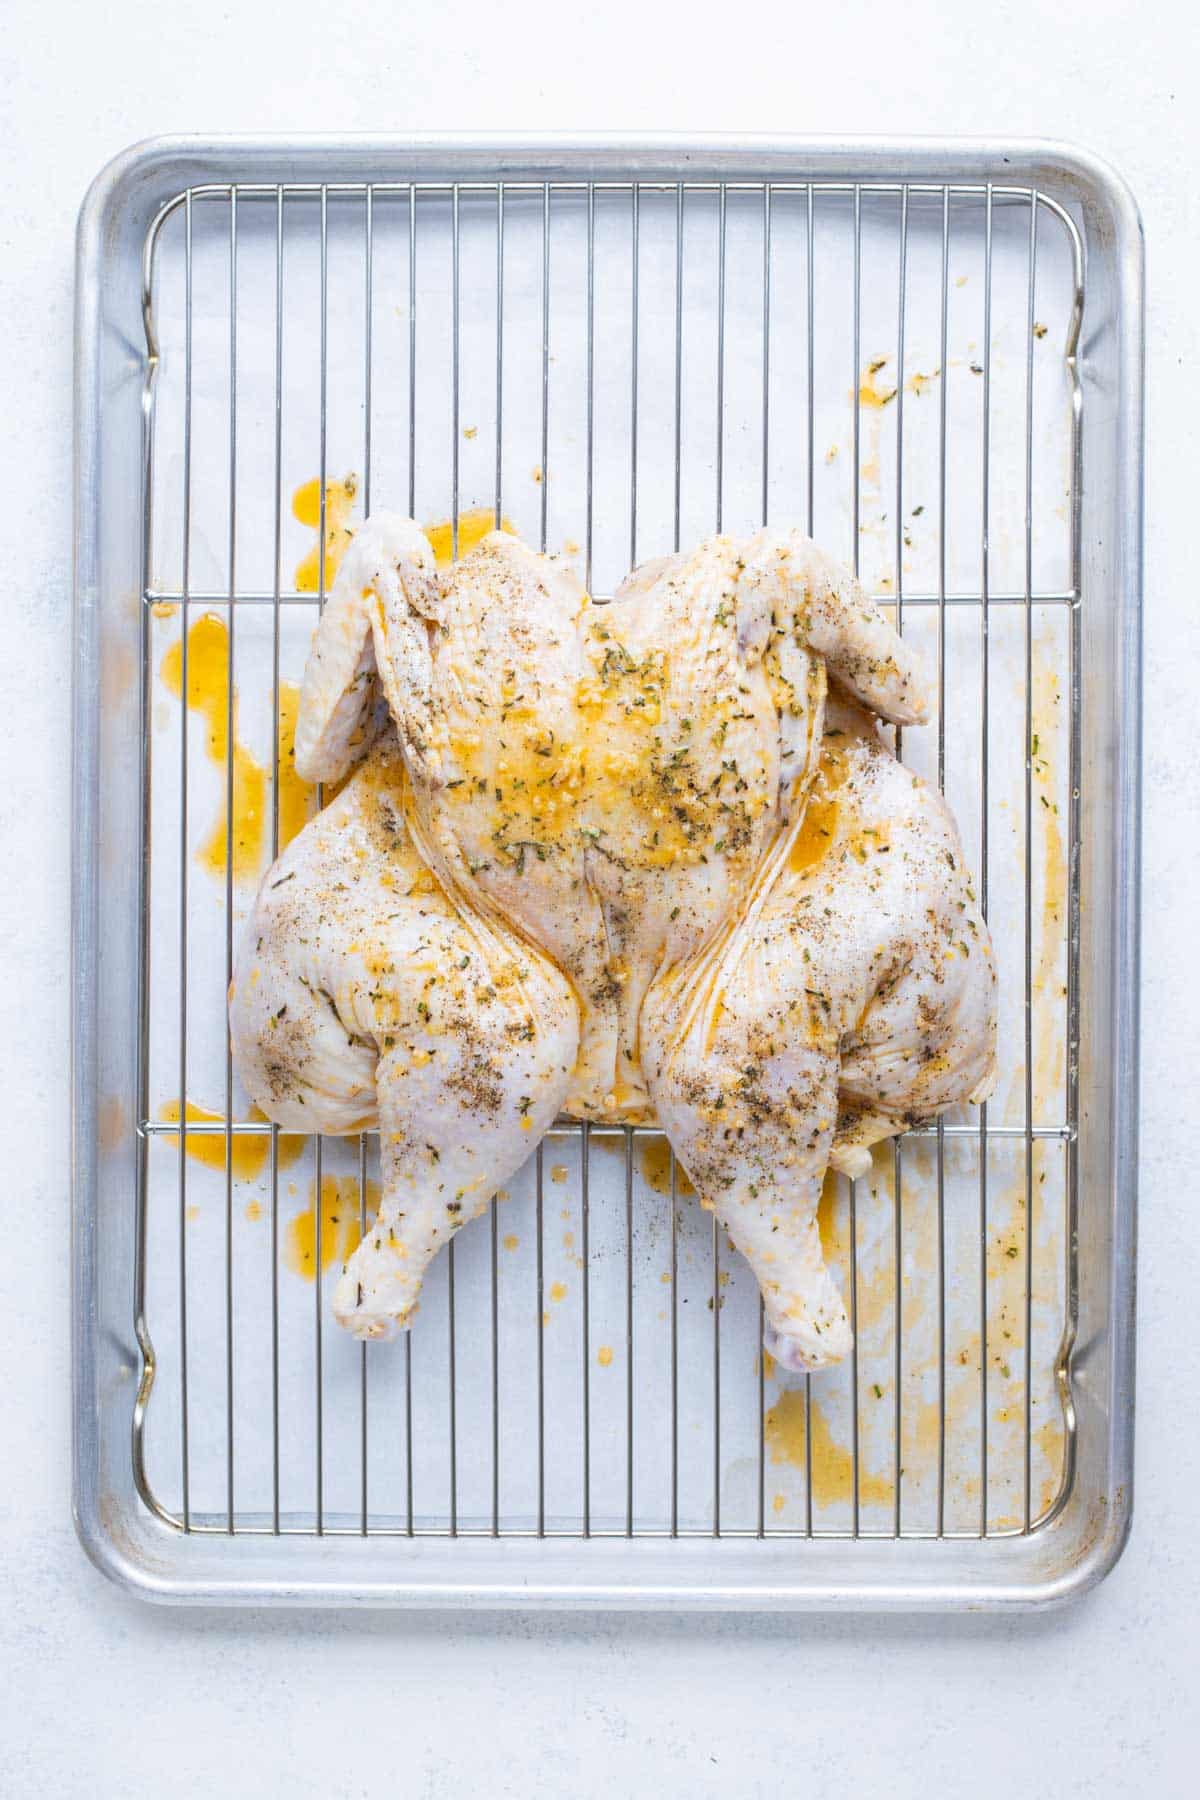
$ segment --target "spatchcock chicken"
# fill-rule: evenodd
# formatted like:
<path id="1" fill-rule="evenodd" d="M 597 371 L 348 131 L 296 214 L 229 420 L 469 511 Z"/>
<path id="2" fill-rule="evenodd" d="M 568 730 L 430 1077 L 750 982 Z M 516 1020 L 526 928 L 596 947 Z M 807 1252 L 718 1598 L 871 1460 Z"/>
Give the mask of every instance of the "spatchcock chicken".
<path id="1" fill-rule="evenodd" d="M 413 520 L 377 513 L 355 533 L 315 633 L 302 688 L 294 754 L 303 778 L 344 785 L 265 876 L 241 948 L 229 1001 L 234 1055 L 251 1098 L 288 1132 L 354 1133 L 379 1128 L 382 1182 L 377 1218 L 335 1284 L 334 1313 L 359 1338 L 383 1338 L 411 1324 L 429 1262 L 520 1167 L 556 1116 L 662 1126 L 699 1195 L 752 1267 L 764 1300 L 767 1348 L 786 1370 L 814 1370 L 845 1355 L 852 1339 L 843 1298 L 822 1257 L 816 1210 L 826 1168 L 862 1175 L 873 1143 L 990 1092 L 995 1078 L 996 974 L 991 942 L 945 801 L 891 754 L 879 724 L 918 725 L 928 714 L 927 682 L 914 654 L 847 571 L 795 530 L 723 537 L 635 569 L 610 604 L 592 604 L 571 566 L 497 530 L 446 571 Z"/>

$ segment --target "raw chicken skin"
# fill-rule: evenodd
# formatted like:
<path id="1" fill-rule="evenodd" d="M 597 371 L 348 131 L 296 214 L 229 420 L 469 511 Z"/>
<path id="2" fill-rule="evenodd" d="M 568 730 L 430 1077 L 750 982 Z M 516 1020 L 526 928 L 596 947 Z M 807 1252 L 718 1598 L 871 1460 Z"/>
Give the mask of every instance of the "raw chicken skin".
<path id="1" fill-rule="evenodd" d="M 889 755 L 872 715 L 908 725 L 926 716 L 917 660 L 850 576 L 800 534 L 764 531 L 744 542 L 722 537 L 634 571 L 610 606 L 592 605 L 569 565 L 496 532 L 439 578 L 428 541 L 411 521 L 383 514 L 357 531 L 315 636 L 300 703 L 296 767 L 308 779 L 336 780 L 366 755 L 346 791 L 301 834 L 265 879 L 240 957 L 231 1004 L 235 1056 L 252 1098 L 289 1130 L 359 1131 L 378 1114 L 384 1165 L 380 1217 L 337 1285 L 336 1315 L 363 1337 L 409 1323 L 428 1259 L 522 1162 L 560 1108 L 581 1117 L 662 1124 L 700 1193 L 748 1257 L 763 1289 L 772 1346 L 786 1366 L 812 1368 L 845 1353 L 849 1326 L 816 1237 L 815 1208 L 825 1164 L 861 1170 L 869 1143 L 987 1089 L 994 1073 L 995 1003 L 991 948 L 944 804 Z"/>

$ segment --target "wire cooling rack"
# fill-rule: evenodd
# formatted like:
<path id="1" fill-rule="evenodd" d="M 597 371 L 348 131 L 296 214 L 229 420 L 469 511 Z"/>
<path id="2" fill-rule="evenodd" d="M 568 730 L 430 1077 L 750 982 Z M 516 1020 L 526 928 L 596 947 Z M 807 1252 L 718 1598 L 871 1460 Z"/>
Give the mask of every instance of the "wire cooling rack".
<path id="1" fill-rule="evenodd" d="M 1064 208 L 1027 188 L 975 184 L 686 180 L 204 186 L 179 193 L 157 216 L 145 244 L 146 329 L 154 370 L 146 445 L 144 867 L 137 1313 L 144 1364 L 132 1439 L 141 1498 L 181 1532 L 323 1534 L 974 1536 L 1032 1533 L 1052 1517 L 1071 1483 L 1076 979 L 1072 956 L 1078 807 L 1078 393 L 1071 375 L 1084 292 L 1080 235 Z M 332 1327 L 325 1284 L 373 1207 L 374 1143 L 288 1140 L 252 1117 L 227 1051 L 223 1000 L 254 885 L 298 805 L 285 716 L 328 571 L 312 549 L 375 504 L 402 508 L 431 523 L 504 517 L 540 546 L 576 555 L 599 597 L 635 562 L 716 531 L 797 522 L 853 565 L 937 669 L 936 722 L 898 747 L 951 797 L 997 940 L 1002 989 L 1001 1082 L 993 1102 L 877 1150 L 871 1178 L 827 1189 L 821 1229 L 846 1291 L 858 1345 L 845 1368 L 796 1382 L 760 1354 L 754 1284 L 653 1133 L 561 1124 L 504 1199 L 452 1247 L 431 1276 L 417 1329 L 398 1346 L 358 1346 Z"/>

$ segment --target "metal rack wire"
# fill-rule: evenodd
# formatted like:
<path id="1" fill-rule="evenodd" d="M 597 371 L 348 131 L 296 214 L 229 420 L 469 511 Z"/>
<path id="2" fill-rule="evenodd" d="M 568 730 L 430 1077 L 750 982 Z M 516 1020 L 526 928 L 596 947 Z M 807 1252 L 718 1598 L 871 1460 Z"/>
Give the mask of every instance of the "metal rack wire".
<path id="1" fill-rule="evenodd" d="M 1084 265 L 1074 222 L 1058 204 L 1026 188 L 908 182 L 344 184 L 191 188 L 160 212 L 146 240 L 142 710 L 144 716 L 136 1310 L 143 1374 L 133 1420 L 134 1472 L 144 1503 L 185 1533 L 527 1536 L 977 1537 L 1031 1533 L 1053 1517 L 1071 1485 L 1073 1420 L 1069 1377 L 1074 1328 L 1078 846 L 1080 393 L 1074 378 Z M 757 1347 L 758 1309 L 714 1220 L 695 1225 L 672 1158 L 664 1192 L 643 1192 L 644 1131 L 559 1122 L 529 1170 L 515 1203 L 532 1232 L 533 1264 L 509 1280 L 497 1209 L 449 1248 L 435 1345 L 420 1325 L 399 1347 L 333 1346 L 324 1331 L 324 1179 L 340 1151 L 313 1140 L 313 1289 L 303 1459 L 309 1462 L 307 1499 L 298 1496 L 288 1429 L 301 1405 L 288 1364 L 296 1299 L 282 1266 L 289 1222 L 279 1132 L 243 1112 L 223 1024 L 242 896 L 234 873 L 238 694 L 269 696 L 271 852 L 280 849 L 280 735 L 284 667 L 293 668 L 325 593 L 325 554 L 312 593 L 285 582 L 290 415 L 299 405 L 285 360 L 291 338 L 311 353 L 319 547 L 328 532 L 334 404 L 354 359 L 360 499 L 448 518 L 456 550 L 464 501 L 478 501 L 483 452 L 497 523 L 511 511 L 542 549 L 577 531 L 588 585 L 602 596 L 622 565 L 687 542 L 695 520 L 718 530 L 786 520 L 848 527 L 850 559 L 938 668 L 937 740 L 925 768 L 962 810 L 956 757 L 975 783 L 971 844 L 985 910 L 999 891 L 1006 909 L 1002 980 L 1020 990 L 1005 1107 L 956 1116 L 885 1148 L 871 1194 L 845 1183 L 831 1206 L 857 1345 L 838 1388 L 844 1442 L 829 1480 L 821 1377 L 805 1379 L 800 1434 L 783 1442 L 789 1403 Z M 189 731 L 190 623 L 214 607 L 227 635 L 221 890 L 196 871 L 197 731 Z M 569 1156 L 580 1280 L 567 1421 L 557 1356 L 549 1356 L 549 1207 L 555 1149 Z M 268 1138 L 264 1281 L 245 1272 L 234 1146 Z M 1022 1228 L 1001 1254 L 1019 1264 L 1018 1333 L 999 1317 L 995 1260 L 997 1159 L 1018 1158 Z M 1046 620 L 1067 696 L 1061 767 L 1038 773 L 1037 629 Z M 952 370 L 957 324 L 955 258 L 967 258 L 983 289 L 978 358 L 956 380 L 978 433 L 969 455 Z M 1054 932 L 1039 923 L 1038 803 L 1061 814 L 1067 874 Z M 921 408 L 937 531 L 919 556 L 907 456 Z M 973 1304 L 976 1377 L 970 1429 L 951 1417 L 951 1349 Z M 1061 552 L 1043 556 L 1037 479 L 1044 457 L 1062 454 Z M 600 1425 L 597 1307 L 618 1322 L 623 1383 Z M 1053 1396 L 1062 1432 L 1056 1467 L 1039 1498 L 1034 1408 Z M 922 1361 L 913 1341 L 913 1234 L 923 1236 L 933 1349 Z M 998 551 L 997 380 L 1017 398 L 1006 414 L 1003 486 L 1021 529 Z M 887 287 L 894 389 L 882 398 L 863 369 Z M 268 1382 L 248 1400 L 243 1363 L 251 1313 L 266 1310 Z M 865 490 L 868 419 L 895 420 L 889 480 Z M 171 724 L 155 723 L 164 642 L 178 641 L 183 700 Z M 493 352 L 491 443 L 476 452 L 463 396 L 482 406 L 480 372 Z M 195 1250 L 191 1197 L 200 1187 L 218 1200 L 218 1253 Z M 848 382 L 849 473 L 819 446 Z M 974 1264 L 949 1241 L 964 1186 L 975 1188 Z M 819 295 L 848 269 L 849 318 L 823 334 Z M 996 806 L 1012 804 L 1020 868 L 998 870 Z M 970 467 L 973 558 L 953 524 L 960 465 Z M 222 1121 L 183 1128 L 188 1095 L 220 1089 Z M 373 1145 L 353 1147 L 359 1228 L 366 1228 Z M 863 1338 L 890 1258 L 886 1330 L 873 1350 Z M 1051 330 L 1056 386 L 1043 406 L 1035 352 Z M 224 1146 L 215 1189 L 188 1156 L 212 1139 Z M 1054 1012 L 1052 1077 L 1038 1086 L 1041 1014 Z M 997 656 L 1017 661 L 1020 692 L 998 695 Z M 490 266 L 487 344 L 473 285 Z M 516 471 L 532 443 L 538 454 L 532 498 Z M 917 370 L 917 339 L 938 356 L 936 379 Z M 220 1283 L 220 1324 L 196 1321 Z M 936 1417 L 914 1456 L 912 1415 Z M 666 1318 L 650 1314 L 647 1291 L 658 1280 Z M 656 1238 L 639 1244 L 647 1208 L 657 1209 Z M 443 396 L 431 410 L 423 356 Z"/>

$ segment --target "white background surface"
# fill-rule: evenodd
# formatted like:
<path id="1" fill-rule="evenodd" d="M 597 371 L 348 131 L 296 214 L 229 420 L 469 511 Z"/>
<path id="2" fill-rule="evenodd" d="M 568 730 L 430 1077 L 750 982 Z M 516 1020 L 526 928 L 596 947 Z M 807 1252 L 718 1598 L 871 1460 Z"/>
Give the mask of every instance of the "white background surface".
<path id="1" fill-rule="evenodd" d="M 5 640 L 0 658 L 1 1030 L 7 1170 L 0 1290 L 0 1794 L 148 1794 L 655 1795 L 1185 1795 L 1197 1782 L 1196 1663 L 1200 1218 L 1193 1193 L 1200 759 L 1194 733 L 1198 638 L 1195 547 L 1200 155 L 1195 17 L 1095 0 L 1036 5 L 918 0 L 884 13 L 852 0 L 818 16 L 748 0 L 731 9 L 656 10 L 641 0 L 428 4 L 413 8 L 337 4 L 7 3 L 0 40 L 0 395 Z M 110 1589 L 77 1549 L 69 1517 L 67 972 L 72 230 L 79 199 L 98 166 L 130 141 L 162 131 L 436 129 L 1035 133 L 1075 139 L 1110 158 L 1131 182 L 1146 219 L 1149 283 L 1144 1016 L 1137 1505 L 1131 1548 L 1105 1585 L 1065 1614 L 1025 1619 L 822 1620 L 334 1617 L 152 1611 Z"/>

